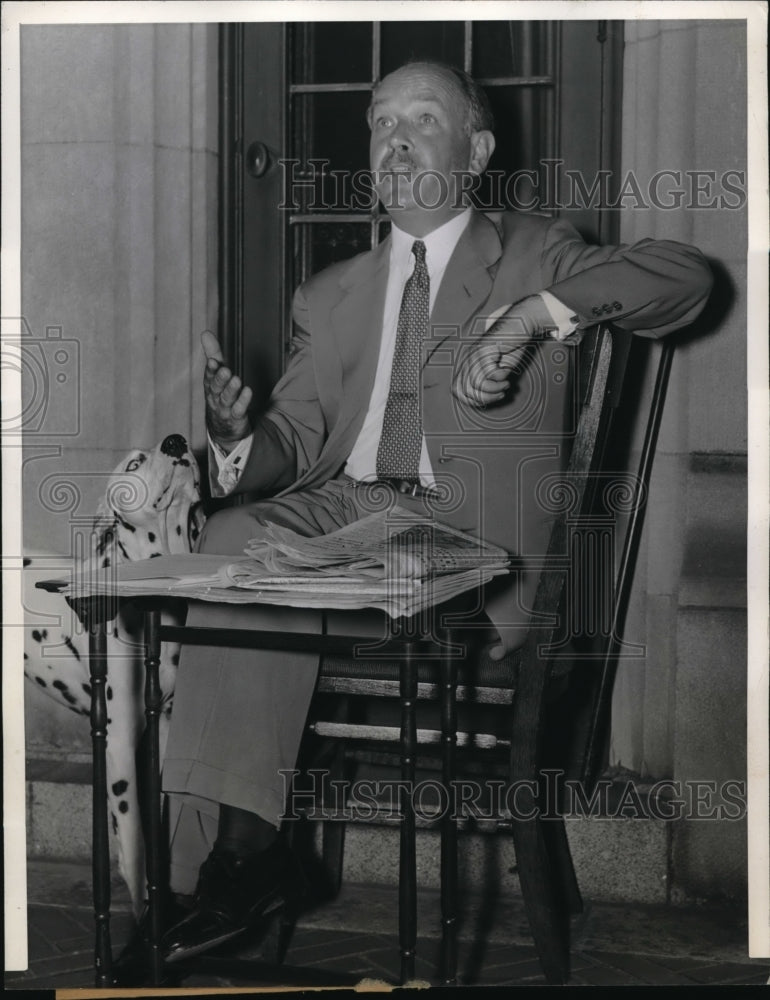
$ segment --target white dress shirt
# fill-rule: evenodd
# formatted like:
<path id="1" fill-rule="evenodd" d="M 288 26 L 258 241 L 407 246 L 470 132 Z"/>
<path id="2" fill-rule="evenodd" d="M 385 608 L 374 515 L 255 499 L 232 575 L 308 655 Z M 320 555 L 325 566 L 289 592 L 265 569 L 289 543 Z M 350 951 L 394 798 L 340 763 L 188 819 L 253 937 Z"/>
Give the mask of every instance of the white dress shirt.
<path id="1" fill-rule="evenodd" d="M 344 468 L 346 474 L 357 480 L 371 480 L 376 478 L 376 460 L 389 390 L 400 308 L 405 285 L 414 270 L 415 258 L 411 250 L 416 238 L 392 225 L 391 230 L 391 244 L 380 349 L 373 390 L 361 431 Z M 426 262 L 429 278 L 429 307 L 432 311 L 438 289 L 450 258 L 471 217 L 472 210 L 468 209 L 421 239 L 426 249 Z M 433 485 L 434 479 L 425 441 L 423 437 L 419 469 L 421 482 L 425 486 Z"/>
<path id="2" fill-rule="evenodd" d="M 344 468 L 345 473 L 355 480 L 368 480 L 376 478 L 376 460 L 388 394 L 400 308 L 404 287 L 414 268 L 415 260 L 411 250 L 415 237 L 392 225 L 388 280 L 386 290 L 381 341 L 374 386 L 363 425 Z M 430 307 L 431 311 L 447 265 L 463 232 L 470 221 L 470 208 L 422 238 L 426 248 L 426 262 L 430 283 Z M 226 496 L 234 489 L 248 458 L 252 443 L 252 435 L 242 440 L 228 455 L 209 437 L 211 493 L 216 497 Z M 540 292 L 541 297 L 553 319 L 556 330 L 553 335 L 558 339 L 564 339 L 575 330 L 578 320 L 566 306 L 548 292 Z M 435 483 L 424 437 L 420 461 L 420 480 L 425 487 Z"/>

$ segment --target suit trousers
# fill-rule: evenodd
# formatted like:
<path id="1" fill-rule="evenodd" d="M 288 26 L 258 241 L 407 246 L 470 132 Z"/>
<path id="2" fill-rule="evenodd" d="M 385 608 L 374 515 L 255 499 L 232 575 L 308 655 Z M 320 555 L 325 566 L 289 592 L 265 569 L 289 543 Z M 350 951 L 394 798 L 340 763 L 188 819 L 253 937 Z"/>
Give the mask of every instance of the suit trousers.
<path id="1" fill-rule="evenodd" d="M 171 889 L 186 895 L 194 890 L 200 864 L 207 856 L 216 837 L 219 803 L 247 809 L 279 828 L 287 790 L 287 773 L 294 769 L 319 669 L 318 654 L 199 646 L 187 646 L 181 652 L 162 778 L 163 790 L 168 796 Z M 249 540 L 262 537 L 265 523 L 273 522 L 309 537 L 330 533 L 383 506 L 383 489 L 356 483 L 344 476 L 320 487 L 257 503 L 220 510 L 206 522 L 198 546 L 199 552 L 241 556 Z M 194 626 L 321 633 L 325 623 L 328 632 L 381 635 L 384 626 L 382 614 L 357 611 L 325 613 L 316 609 L 251 604 L 241 605 L 190 601 L 187 624 Z M 423 502 L 391 492 L 385 501 L 426 514 Z"/>

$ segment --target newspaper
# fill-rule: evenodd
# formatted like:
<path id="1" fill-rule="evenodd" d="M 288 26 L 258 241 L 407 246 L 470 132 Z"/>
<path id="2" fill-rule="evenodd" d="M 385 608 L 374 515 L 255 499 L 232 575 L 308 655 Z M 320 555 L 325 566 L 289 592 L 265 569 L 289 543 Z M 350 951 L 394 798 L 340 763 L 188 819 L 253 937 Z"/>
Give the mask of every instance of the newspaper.
<path id="1" fill-rule="evenodd" d="M 268 525 L 262 538 L 251 541 L 244 550 L 253 562 L 240 562 L 233 568 L 232 581 L 240 586 L 262 585 L 266 577 L 288 577 L 298 573 L 349 579 L 420 579 L 463 570 L 509 566 L 510 557 L 507 551 L 423 516 L 397 507 L 386 512 L 372 514 L 329 534 L 309 538 L 273 524 Z"/>
<path id="2" fill-rule="evenodd" d="M 258 603 L 334 609 L 380 608 L 393 617 L 411 615 L 488 582 L 494 577 L 508 572 L 512 561 L 506 551 L 427 518 L 398 508 L 369 516 L 336 532 L 310 539 L 274 524 L 267 525 L 264 538 L 249 542 L 242 557 L 210 554 L 180 554 L 121 564 L 96 577 L 82 578 L 63 584 L 62 592 L 73 598 L 104 593 L 127 597 L 168 594 L 193 599 L 230 603 Z"/>

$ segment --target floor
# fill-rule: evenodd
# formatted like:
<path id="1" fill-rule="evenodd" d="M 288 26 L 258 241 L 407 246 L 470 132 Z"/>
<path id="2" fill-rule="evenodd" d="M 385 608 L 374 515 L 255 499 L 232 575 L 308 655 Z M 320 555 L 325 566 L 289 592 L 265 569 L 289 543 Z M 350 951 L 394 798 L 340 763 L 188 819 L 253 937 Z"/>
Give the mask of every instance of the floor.
<path id="1" fill-rule="evenodd" d="M 590 904 L 573 927 L 572 974 L 568 985 L 767 985 L 770 981 L 770 959 L 748 959 L 746 952 L 746 915 L 726 908 L 704 905 L 693 909 Z M 243 979 L 215 970 L 189 976 L 179 985 L 220 987 L 292 982 L 291 969 L 312 967 L 328 984 L 343 976 L 395 984 L 399 969 L 396 891 L 391 887 L 345 886 L 339 898 L 302 914 L 290 943 L 281 974 L 274 980 Z M 30 862 L 28 873 L 28 935 L 29 967 L 25 972 L 6 972 L 5 988 L 30 990 L 90 987 L 94 980 L 89 866 L 53 861 Z M 459 929 L 458 967 L 460 985 L 529 986 L 545 984 L 537 958 L 529 938 L 524 914 L 517 900 L 464 900 L 464 919 Z M 425 890 L 420 895 L 418 916 L 419 940 L 415 975 L 420 985 L 437 985 L 439 909 L 436 892 Z M 117 878 L 112 885 L 112 948 L 116 955 L 132 933 L 133 920 L 124 886 Z"/>

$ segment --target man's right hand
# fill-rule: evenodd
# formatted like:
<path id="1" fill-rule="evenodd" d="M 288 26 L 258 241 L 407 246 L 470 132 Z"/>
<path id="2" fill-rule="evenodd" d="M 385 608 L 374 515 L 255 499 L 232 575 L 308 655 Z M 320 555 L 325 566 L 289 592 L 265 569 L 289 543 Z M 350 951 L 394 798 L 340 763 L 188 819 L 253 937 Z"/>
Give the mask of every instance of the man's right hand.
<path id="1" fill-rule="evenodd" d="M 220 344 L 216 337 L 208 331 L 203 332 L 201 339 L 206 359 L 203 382 L 206 407 L 206 424 L 212 439 L 227 452 L 231 451 L 239 441 L 248 436 L 252 430 L 247 411 L 252 399 L 252 390 L 241 382 L 225 364 Z"/>
<path id="2" fill-rule="evenodd" d="M 453 383 L 453 392 L 460 401 L 475 407 L 483 407 L 502 402 L 508 393 L 515 370 L 524 361 L 537 337 L 551 335 L 557 327 L 540 295 L 531 295 L 503 310 L 486 331 L 462 358 Z"/>

